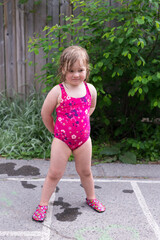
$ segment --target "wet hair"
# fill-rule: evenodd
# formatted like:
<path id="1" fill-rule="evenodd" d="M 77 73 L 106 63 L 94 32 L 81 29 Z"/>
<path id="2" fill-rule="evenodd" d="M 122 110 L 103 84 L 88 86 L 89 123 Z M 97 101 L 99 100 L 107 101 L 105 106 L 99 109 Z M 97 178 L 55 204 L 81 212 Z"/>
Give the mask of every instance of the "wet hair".
<path id="1" fill-rule="evenodd" d="M 60 59 L 60 63 L 59 70 L 60 81 L 63 82 L 65 81 L 65 78 L 67 71 L 70 71 L 73 65 L 77 60 L 84 64 L 86 68 L 86 77 L 85 81 L 87 81 L 89 77 L 90 72 L 89 65 L 89 57 L 87 52 L 86 49 L 83 48 L 79 46 L 71 46 L 67 48 L 62 52 Z"/>

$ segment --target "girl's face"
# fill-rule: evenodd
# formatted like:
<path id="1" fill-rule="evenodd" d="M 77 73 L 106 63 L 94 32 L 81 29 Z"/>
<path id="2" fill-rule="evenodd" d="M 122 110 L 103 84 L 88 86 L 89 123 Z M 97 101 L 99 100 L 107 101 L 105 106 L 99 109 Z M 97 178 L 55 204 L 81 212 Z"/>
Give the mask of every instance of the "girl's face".
<path id="1" fill-rule="evenodd" d="M 86 71 L 87 73 L 86 67 L 83 62 L 81 62 L 77 60 L 73 65 L 70 70 L 66 72 L 65 77 L 65 82 L 71 85 L 76 86 L 83 82 L 86 78 Z"/>

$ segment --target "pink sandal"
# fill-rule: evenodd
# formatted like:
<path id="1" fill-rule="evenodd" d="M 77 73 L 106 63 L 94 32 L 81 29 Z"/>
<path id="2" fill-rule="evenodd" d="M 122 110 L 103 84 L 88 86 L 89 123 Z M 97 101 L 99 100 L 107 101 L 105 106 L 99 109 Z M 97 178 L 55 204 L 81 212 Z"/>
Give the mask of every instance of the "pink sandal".
<path id="1" fill-rule="evenodd" d="M 48 209 L 48 206 L 44 206 L 38 205 L 38 206 L 32 217 L 32 218 L 34 221 L 43 222 L 46 216 L 46 213 Z"/>
<path id="2" fill-rule="evenodd" d="M 106 210 L 105 206 L 104 206 L 96 199 L 88 200 L 86 197 L 86 203 L 92 208 L 96 211 L 100 213 L 105 211 Z"/>

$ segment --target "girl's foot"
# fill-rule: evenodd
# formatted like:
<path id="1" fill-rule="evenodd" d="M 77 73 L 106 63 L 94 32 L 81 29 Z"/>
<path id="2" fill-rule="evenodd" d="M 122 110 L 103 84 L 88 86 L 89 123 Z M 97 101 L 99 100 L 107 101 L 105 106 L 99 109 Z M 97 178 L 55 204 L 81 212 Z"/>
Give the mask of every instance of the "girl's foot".
<path id="1" fill-rule="evenodd" d="M 96 199 L 88 200 L 86 197 L 86 203 L 92 208 L 96 211 L 100 213 L 105 211 L 106 210 L 105 206 L 101 205 L 103 204 L 101 203 Z"/>
<path id="2" fill-rule="evenodd" d="M 46 216 L 46 213 L 48 209 L 48 206 L 44 206 L 38 205 L 38 206 L 32 217 L 32 218 L 34 221 L 43 222 Z"/>

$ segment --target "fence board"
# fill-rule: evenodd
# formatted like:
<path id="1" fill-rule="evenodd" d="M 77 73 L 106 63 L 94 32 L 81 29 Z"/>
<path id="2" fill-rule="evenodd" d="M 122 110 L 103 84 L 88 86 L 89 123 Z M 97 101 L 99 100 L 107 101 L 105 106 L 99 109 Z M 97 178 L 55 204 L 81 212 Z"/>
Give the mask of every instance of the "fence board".
<path id="1" fill-rule="evenodd" d="M 5 46 L 4 37 L 4 32 L 3 23 L 4 25 L 3 16 L 3 8 L 4 7 L 0 6 L 0 93 L 5 93 L 5 66 L 4 61 L 5 63 L 4 58 L 5 60 L 4 55 L 4 50 Z"/>
<path id="2" fill-rule="evenodd" d="M 42 31 L 46 24 L 46 11 L 47 5 L 45 0 L 42 0 L 39 6 L 38 7 L 38 14 L 35 13 L 35 27 L 36 33 L 38 33 L 42 35 L 43 37 L 43 33 Z M 39 63 L 35 65 L 35 74 L 39 74 L 38 75 L 41 73 L 42 75 L 42 73 L 41 69 L 44 64 L 46 64 L 46 59 L 43 58 L 45 54 L 43 52 L 41 48 L 39 51 L 39 55 L 37 55 L 35 56 L 35 60 L 36 64 L 37 62 Z M 36 81 L 35 82 L 35 86 L 37 91 L 39 91 L 42 87 L 43 89 L 43 84 L 41 84 Z"/>
<path id="3" fill-rule="evenodd" d="M 60 25 L 65 25 L 66 23 L 65 19 L 63 18 L 66 16 L 70 16 L 72 14 L 72 10 L 70 2 L 70 0 L 60 0 Z M 71 37 L 69 34 L 66 39 L 66 43 L 67 42 L 71 41 Z M 63 43 L 60 44 L 63 45 Z"/>
<path id="4" fill-rule="evenodd" d="M 60 21 L 60 25 L 65 25 L 66 23 L 66 21 L 64 19 L 65 16 L 70 16 L 72 12 L 71 5 L 69 0 L 60 0 L 60 16 L 61 14 Z"/>
<path id="5" fill-rule="evenodd" d="M 52 18 L 48 23 L 49 26 L 52 26 L 56 24 L 60 24 L 59 20 L 60 16 L 59 17 L 60 11 L 59 13 L 60 7 L 59 3 L 60 4 L 59 0 L 48 0 L 47 11 L 47 15 L 52 17 Z"/>
<path id="6" fill-rule="evenodd" d="M 33 0 L 29 0 L 27 5 L 24 6 L 25 18 L 25 22 L 24 26 L 25 30 L 25 52 L 26 60 L 25 69 L 26 87 L 26 94 L 28 95 L 31 90 L 33 89 L 34 83 L 34 75 L 35 73 L 34 68 L 35 58 L 34 53 L 29 53 L 28 50 L 28 45 L 29 37 L 33 37 L 34 31 L 34 16 L 32 12 L 33 6 Z M 30 67 L 29 65 L 32 61 L 32 65 Z"/>
<path id="7" fill-rule="evenodd" d="M 23 5 L 21 6 L 18 4 L 19 0 L 16 0 L 16 39 L 17 49 L 16 47 L 17 53 L 17 79 L 18 89 L 18 93 L 22 95 L 25 95 L 25 49 L 24 32 L 24 7 Z"/>
<path id="8" fill-rule="evenodd" d="M 81 13 L 81 9 L 77 7 L 75 10 L 74 7 L 72 11 L 74 16 L 76 17 Z M 75 42 L 75 38 L 79 35 L 75 35 L 71 38 L 73 38 L 73 42 Z M 82 25 L 82 21 L 81 21 L 75 26 L 81 26 Z M 80 32 L 85 34 L 85 30 L 83 29 L 81 29 Z"/>
<path id="9" fill-rule="evenodd" d="M 16 25 L 15 20 L 16 22 L 15 9 L 15 1 L 13 0 L 12 1 L 8 1 L 4 6 L 4 15 L 5 23 L 4 21 L 5 27 L 5 57 L 6 63 L 5 61 L 6 67 L 6 91 L 8 96 L 12 97 L 14 94 L 14 92 L 17 92 L 17 77 L 16 58 L 16 38 L 15 40 Z"/>

